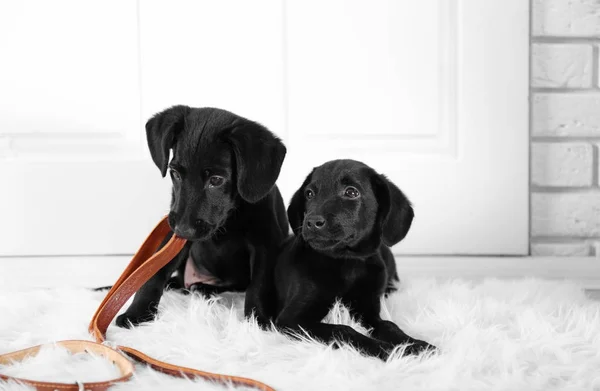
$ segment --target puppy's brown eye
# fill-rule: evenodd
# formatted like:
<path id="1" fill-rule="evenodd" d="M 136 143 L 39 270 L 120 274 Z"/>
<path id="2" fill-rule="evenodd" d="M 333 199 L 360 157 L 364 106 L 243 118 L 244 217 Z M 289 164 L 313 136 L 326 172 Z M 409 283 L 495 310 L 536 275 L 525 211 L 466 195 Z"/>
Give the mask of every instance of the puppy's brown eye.
<path id="1" fill-rule="evenodd" d="M 352 187 L 347 187 L 345 190 L 344 195 L 349 198 L 356 198 L 360 196 L 360 194 L 358 190 L 356 188 Z"/>
<path id="2" fill-rule="evenodd" d="M 176 170 L 172 169 L 170 169 L 170 173 L 173 180 L 179 181 L 181 180 L 181 176 Z"/>
<path id="3" fill-rule="evenodd" d="M 210 177 L 208 183 L 209 181 L 209 187 L 217 187 L 221 186 L 224 182 L 224 178 L 220 176 L 216 176 L 216 175 Z"/>
<path id="4" fill-rule="evenodd" d="M 309 189 L 305 191 L 305 195 L 306 199 L 310 199 L 314 197 L 314 192 L 311 190 Z"/>

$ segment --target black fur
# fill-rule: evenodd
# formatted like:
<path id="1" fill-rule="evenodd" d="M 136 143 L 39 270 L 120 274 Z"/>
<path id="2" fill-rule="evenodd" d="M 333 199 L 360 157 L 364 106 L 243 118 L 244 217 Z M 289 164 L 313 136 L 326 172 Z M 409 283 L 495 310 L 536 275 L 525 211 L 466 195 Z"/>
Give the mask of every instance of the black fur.
<path id="1" fill-rule="evenodd" d="M 380 298 L 393 289 L 394 281 L 398 280 L 394 258 L 389 247 L 406 237 L 414 216 L 410 202 L 398 187 L 363 163 L 351 160 L 334 160 L 314 169 L 293 196 L 287 213 L 295 236 L 287 241 L 278 255 L 275 267 L 276 304 L 275 323 L 277 327 L 294 335 L 302 328 L 315 338 L 328 342 L 341 341 L 351 344 L 367 354 L 385 358 L 396 345 L 408 344 L 406 353 L 416 353 L 434 346 L 408 336 L 395 323 L 380 318 Z M 340 299 L 363 324 L 373 330 L 370 337 L 362 335 L 349 326 L 321 323 L 336 299 Z"/>
<path id="2" fill-rule="evenodd" d="M 260 322 L 264 324 L 270 300 L 266 287 L 270 280 L 267 262 L 273 258 L 273 252 L 288 236 L 288 224 L 283 201 L 275 183 L 287 150 L 282 142 L 263 126 L 229 112 L 214 108 L 193 108 L 186 106 L 174 106 L 155 115 L 146 124 L 147 141 L 153 160 L 164 178 L 169 170 L 173 184 L 171 204 L 168 220 L 171 228 L 177 235 L 189 240 L 180 254 L 154 276 L 137 292 L 131 305 L 116 321 L 118 326 L 129 327 L 153 319 L 165 287 L 182 287 L 186 260 L 191 256 L 196 267 L 221 282 L 218 286 L 201 284 L 194 288 L 208 294 L 231 290 L 246 292 L 245 313 L 249 317 L 253 312 Z M 172 149 L 174 158 L 168 160 Z M 177 276 L 170 279 L 176 270 Z"/>

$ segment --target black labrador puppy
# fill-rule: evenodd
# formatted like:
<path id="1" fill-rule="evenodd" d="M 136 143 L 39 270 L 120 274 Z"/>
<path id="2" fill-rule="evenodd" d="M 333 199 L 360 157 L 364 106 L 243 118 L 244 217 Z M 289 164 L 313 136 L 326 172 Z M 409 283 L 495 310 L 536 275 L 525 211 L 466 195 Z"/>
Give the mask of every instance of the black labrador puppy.
<path id="1" fill-rule="evenodd" d="M 415 353 L 434 346 L 408 336 L 395 323 L 380 318 L 380 298 L 394 289 L 394 281 L 398 281 L 394 257 L 389 247 L 402 240 L 410 228 L 414 214 L 410 202 L 398 187 L 363 163 L 352 160 L 335 160 L 314 168 L 293 196 L 287 214 L 295 236 L 285 243 L 277 258 L 274 278 L 277 295 L 275 325 L 280 329 L 293 334 L 302 329 L 317 339 L 327 342 L 343 341 L 371 355 L 385 358 L 396 345 L 409 344 L 404 352 Z M 363 324 L 372 330 L 371 337 L 365 336 L 348 326 L 321 323 L 336 299 L 340 299 Z"/>
<path id="2" fill-rule="evenodd" d="M 166 286 L 197 290 L 207 295 L 228 291 L 246 291 L 245 314 L 249 317 L 253 312 L 261 323 L 265 323 L 268 301 L 263 297 L 270 294 L 265 281 L 268 268 L 266 263 L 288 235 L 289 228 L 283 200 L 275 183 L 287 150 L 282 142 L 263 126 L 224 110 L 213 108 L 195 108 L 179 105 L 165 110 L 153 116 L 146 124 L 147 141 L 153 160 L 164 178 L 169 170 L 172 183 L 172 196 L 168 222 L 173 232 L 188 241 L 181 253 L 142 286 L 135 296 L 131 306 L 115 320 L 118 326 L 127 327 L 151 320 L 155 317 L 160 299 Z M 169 162 L 171 149 L 174 154 Z"/>

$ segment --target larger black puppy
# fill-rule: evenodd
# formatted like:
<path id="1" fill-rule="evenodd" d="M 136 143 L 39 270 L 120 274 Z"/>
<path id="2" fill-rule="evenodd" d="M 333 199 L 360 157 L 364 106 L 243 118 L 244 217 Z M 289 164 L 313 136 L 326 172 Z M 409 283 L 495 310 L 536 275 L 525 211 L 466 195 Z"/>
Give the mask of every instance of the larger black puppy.
<path id="1" fill-rule="evenodd" d="M 263 126 L 226 111 L 213 108 L 192 108 L 185 106 L 175 106 L 153 116 L 146 124 L 147 139 L 152 158 L 164 177 L 169 169 L 172 182 L 172 199 L 168 219 L 171 229 L 179 236 L 189 240 L 179 255 L 155 275 L 137 292 L 131 305 L 116 321 L 117 325 L 125 327 L 153 319 L 167 282 L 177 269 L 177 284 L 187 288 L 194 287 L 206 294 L 230 290 L 246 292 L 245 313 L 248 317 L 253 311 L 260 322 L 264 322 L 269 303 L 266 282 L 267 261 L 273 257 L 272 253 L 288 236 L 288 225 L 284 205 L 278 189 L 275 185 L 287 150 L 282 142 Z M 169 163 L 171 148 L 174 156 Z"/>
<path id="2" fill-rule="evenodd" d="M 313 336 L 326 342 L 341 341 L 349 343 L 368 354 L 385 358 L 396 345 L 409 344 L 405 352 L 414 353 L 433 346 L 406 335 L 395 323 L 380 318 L 380 298 L 393 289 L 393 282 L 398 279 L 394 258 L 389 247 L 404 239 L 412 223 L 413 210 L 407 198 L 395 185 L 363 163 L 351 160 L 335 160 L 314 169 L 294 195 L 288 210 L 288 217 L 295 235 L 284 247 L 277 259 L 275 274 L 277 301 L 275 324 L 281 329 L 296 331 L 302 328 Z M 372 337 L 364 336 L 348 326 L 320 323 L 336 299 L 340 299 L 363 324 L 372 329 Z"/>

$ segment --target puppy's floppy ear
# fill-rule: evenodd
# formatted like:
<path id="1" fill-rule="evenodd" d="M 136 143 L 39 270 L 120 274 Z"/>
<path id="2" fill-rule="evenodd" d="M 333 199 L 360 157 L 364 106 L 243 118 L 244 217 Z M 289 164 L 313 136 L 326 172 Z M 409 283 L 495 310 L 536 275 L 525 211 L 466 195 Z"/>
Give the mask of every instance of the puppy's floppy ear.
<path id="1" fill-rule="evenodd" d="M 160 170 L 163 177 L 166 175 L 170 149 L 174 146 L 178 133 L 184 128 L 185 116 L 190 112 L 190 107 L 181 105 L 174 106 L 156 114 L 148 120 L 145 127 L 148 146 L 154 162 Z"/>
<path id="2" fill-rule="evenodd" d="M 280 139 L 263 126 L 257 123 L 245 120 L 243 123 L 233 128 L 226 135 L 232 147 L 235 157 L 237 176 L 237 188 L 241 197 L 248 202 L 254 203 L 265 197 L 272 189 L 279 175 L 282 164 L 286 154 L 286 148 Z"/>
<path id="3" fill-rule="evenodd" d="M 379 174 L 374 174 L 372 181 L 379 208 L 377 216 L 377 224 L 381 230 L 381 236 L 384 244 L 391 247 L 402 240 L 407 234 L 411 226 L 414 216 L 414 212 L 410 202 L 400 189 L 383 175 Z"/>
<path id="4" fill-rule="evenodd" d="M 301 186 L 294 194 L 292 198 L 289 206 L 287 210 L 288 220 L 293 231 L 294 235 L 298 235 L 302 230 L 304 216 L 306 209 L 305 205 L 306 201 L 305 194 L 305 189 L 307 185 L 311 182 L 314 169 L 308 174 Z"/>

